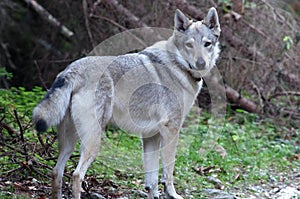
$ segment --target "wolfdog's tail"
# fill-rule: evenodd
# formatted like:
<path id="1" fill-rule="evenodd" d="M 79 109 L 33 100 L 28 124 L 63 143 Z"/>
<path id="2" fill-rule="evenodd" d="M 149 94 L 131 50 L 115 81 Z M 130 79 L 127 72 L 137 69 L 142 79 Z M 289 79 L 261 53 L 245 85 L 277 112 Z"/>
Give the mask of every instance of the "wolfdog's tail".
<path id="1" fill-rule="evenodd" d="M 58 124 L 62 120 L 69 105 L 70 100 L 73 87 L 72 81 L 70 79 L 63 71 L 57 77 L 52 86 L 45 96 L 43 100 L 34 108 L 33 113 L 33 121 L 35 129 L 39 132 L 44 132 L 50 127 Z"/>
<path id="2" fill-rule="evenodd" d="M 72 63 L 63 71 L 57 76 L 53 84 L 41 102 L 34 108 L 33 113 L 33 123 L 35 128 L 38 132 L 42 132 L 46 131 L 49 127 L 54 126 L 60 123 L 64 117 L 66 112 L 70 105 L 71 97 L 73 91 L 79 88 L 86 77 L 85 76 L 87 66 L 90 61 L 95 65 L 92 58 L 86 57 L 76 61 Z"/>
<path id="3" fill-rule="evenodd" d="M 91 76 L 96 76 L 100 75 L 103 71 L 99 65 L 99 63 L 107 63 L 108 66 L 112 60 L 112 57 L 108 57 L 105 59 L 95 56 L 93 57 L 88 57 L 82 58 L 73 62 L 63 71 L 57 76 L 52 86 L 43 99 L 33 110 L 33 123 L 35 128 L 38 132 L 42 132 L 46 131 L 49 127 L 54 126 L 60 123 L 64 117 L 68 108 L 69 108 L 71 101 L 71 96 L 83 86 L 84 86 L 87 80 L 91 78 Z M 94 69 L 97 68 L 97 70 Z"/>

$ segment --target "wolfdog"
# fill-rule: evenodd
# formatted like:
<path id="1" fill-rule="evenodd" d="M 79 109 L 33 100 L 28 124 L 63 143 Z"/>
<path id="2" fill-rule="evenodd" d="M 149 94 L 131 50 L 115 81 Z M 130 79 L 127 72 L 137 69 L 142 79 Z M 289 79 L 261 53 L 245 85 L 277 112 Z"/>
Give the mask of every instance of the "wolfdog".
<path id="1" fill-rule="evenodd" d="M 95 158 L 98 152 L 102 133 L 108 124 L 113 124 L 126 131 L 138 133 L 141 138 L 143 146 L 143 163 L 145 174 L 145 187 L 149 198 L 158 199 L 159 151 L 161 151 L 163 172 L 162 177 L 162 183 L 164 187 L 164 194 L 166 198 L 183 199 L 176 193 L 173 183 L 173 175 L 176 147 L 181 127 L 183 122 L 202 86 L 202 77 L 214 66 L 219 55 L 218 39 L 221 31 L 216 8 L 210 8 L 206 17 L 201 21 L 194 21 L 185 16 L 180 10 L 176 10 L 174 21 L 174 28 L 173 35 L 165 41 L 161 41 L 139 52 L 117 56 L 91 56 L 80 59 L 72 63 L 57 76 L 52 86 L 43 99 L 33 110 L 33 122 L 37 132 L 43 132 L 52 126 L 57 126 L 58 134 L 59 154 L 57 163 L 53 170 L 52 198 L 62 198 L 62 178 L 67 160 L 70 158 L 78 139 L 81 143 L 79 162 L 73 174 L 73 181 L 72 192 L 74 198 L 79 199 L 81 192 L 81 183 L 88 168 Z"/>

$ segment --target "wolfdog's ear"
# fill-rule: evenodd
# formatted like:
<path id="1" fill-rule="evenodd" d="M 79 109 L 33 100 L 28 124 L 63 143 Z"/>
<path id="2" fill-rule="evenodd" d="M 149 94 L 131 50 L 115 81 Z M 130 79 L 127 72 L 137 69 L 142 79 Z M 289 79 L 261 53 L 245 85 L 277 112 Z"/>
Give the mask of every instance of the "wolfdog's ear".
<path id="1" fill-rule="evenodd" d="M 204 24 L 206 24 L 209 28 L 213 30 L 215 35 L 218 36 L 220 36 L 220 32 L 221 32 L 218 16 L 216 9 L 213 6 L 209 11 L 207 15 L 204 20 Z"/>
<path id="2" fill-rule="evenodd" d="M 174 25 L 176 30 L 183 32 L 188 28 L 191 23 L 189 19 L 178 9 L 177 9 L 175 14 L 174 21 Z"/>

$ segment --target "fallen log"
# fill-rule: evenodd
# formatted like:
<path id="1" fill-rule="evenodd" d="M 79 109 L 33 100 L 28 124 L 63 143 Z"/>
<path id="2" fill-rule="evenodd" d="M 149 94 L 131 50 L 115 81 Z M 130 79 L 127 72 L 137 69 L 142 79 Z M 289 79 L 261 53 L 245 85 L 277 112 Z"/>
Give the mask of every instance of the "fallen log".
<path id="1" fill-rule="evenodd" d="M 75 34 L 60 22 L 52 15 L 43 7 L 34 0 L 24 0 L 27 4 L 31 6 L 40 16 L 50 24 L 55 27 L 59 29 L 62 35 L 63 35 L 68 38 L 72 37 Z"/>
<path id="2" fill-rule="evenodd" d="M 250 100 L 249 100 L 244 97 L 238 92 L 229 86 L 227 85 L 225 85 L 225 88 L 226 96 L 229 101 L 237 106 L 242 109 L 247 111 L 251 113 L 260 113 L 260 109 L 255 103 Z"/>

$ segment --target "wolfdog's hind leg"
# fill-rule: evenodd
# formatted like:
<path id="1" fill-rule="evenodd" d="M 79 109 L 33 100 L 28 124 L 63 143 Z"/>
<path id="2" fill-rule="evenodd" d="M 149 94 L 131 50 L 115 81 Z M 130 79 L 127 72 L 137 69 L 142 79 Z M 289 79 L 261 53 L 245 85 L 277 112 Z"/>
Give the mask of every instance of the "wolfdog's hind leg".
<path id="1" fill-rule="evenodd" d="M 164 185 L 166 198 L 177 199 L 183 199 L 181 196 L 176 193 L 173 182 L 173 175 L 175 160 L 176 148 L 178 141 L 179 134 L 179 130 L 171 124 L 171 125 L 162 126 L 160 130 L 162 146 L 161 144 L 163 171 L 163 179 L 162 181 Z"/>
<path id="2" fill-rule="evenodd" d="M 80 199 L 81 186 L 81 182 L 83 181 L 85 175 L 88 168 L 94 160 L 98 152 L 98 150 L 100 143 L 100 132 L 96 133 L 93 133 L 95 137 L 91 138 L 91 137 L 87 140 L 82 141 L 81 146 L 80 159 L 75 171 L 74 170 L 73 177 L 73 195 L 75 199 Z"/>
<path id="3" fill-rule="evenodd" d="M 73 97 L 71 109 L 72 109 L 72 117 L 74 121 L 79 138 L 81 142 L 80 157 L 79 162 L 73 174 L 73 197 L 76 199 L 80 199 L 81 187 L 81 183 L 83 180 L 87 170 L 97 155 L 98 154 L 101 138 L 101 133 L 106 125 L 111 112 L 109 102 L 103 94 L 103 97 L 96 100 L 94 95 L 94 91 L 84 90 Z"/>
<path id="4" fill-rule="evenodd" d="M 74 150 L 76 144 L 78 140 L 78 138 L 72 119 L 71 120 L 69 109 L 68 109 L 65 116 L 62 121 L 57 127 L 58 131 L 58 136 L 59 154 L 56 166 L 54 167 L 52 175 L 53 180 L 52 181 L 52 199 L 58 199 L 62 198 L 62 179 L 66 163 Z"/>
<path id="5" fill-rule="evenodd" d="M 145 187 L 148 192 L 148 198 L 156 198 L 158 199 L 158 183 L 159 163 L 159 154 L 160 136 L 158 132 L 157 134 L 151 137 L 147 138 L 143 138 L 143 161 L 145 173 Z"/>
<path id="6" fill-rule="evenodd" d="M 81 183 L 83 180 L 86 172 L 91 163 L 93 162 L 98 153 L 101 137 L 101 129 L 96 118 L 96 117 L 91 116 L 94 114 L 88 115 L 90 114 L 85 114 L 84 117 L 83 121 L 87 122 L 88 120 L 88 123 L 84 124 L 78 121 L 77 121 L 76 125 L 80 124 L 79 128 L 77 128 L 78 134 L 80 138 L 81 144 L 80 153 L 80 157 L 79 162 L 73 174 L 73 195 L 75 199 L 80 199 L 81 187 Z"/>

